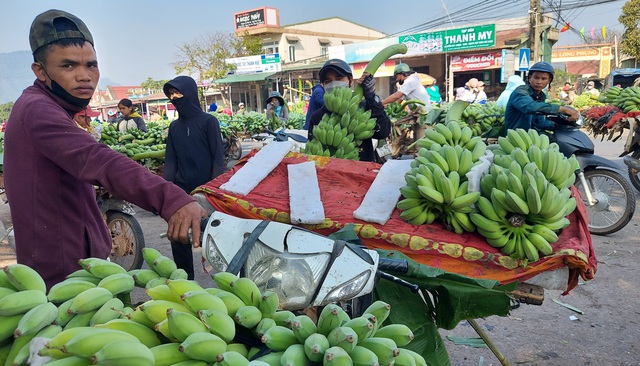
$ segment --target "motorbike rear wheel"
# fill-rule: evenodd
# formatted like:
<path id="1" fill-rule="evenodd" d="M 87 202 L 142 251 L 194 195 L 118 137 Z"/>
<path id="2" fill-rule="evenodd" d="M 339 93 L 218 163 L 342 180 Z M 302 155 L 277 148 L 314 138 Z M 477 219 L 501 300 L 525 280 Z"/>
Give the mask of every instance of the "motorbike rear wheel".
<path id="1" fill-rule="evenodd" d="M 584 189 L 580 180 L 576 180 L 575 186 L 579 190 L 587 209 L 589 224 L 588 222 L 589 233 L 597 235 L 605 235 L 619 231 L 626 226 L 631 219 L 635 211 L 636 202 L 635 193 L 626 179 L 620 174 L 611 170 L 599 169 L 594 169 L 584 172 L 585 178 L 593 196 L 598 201 L 595 205 L 589 206 Z"/>
<path id="2" fill-rule="evenodd" d="M 242 145 L 240 139 L 236 138 L 234 139 L 233 139 L 228 151 L 229 160 L 239 160 L 242 156 Z"/>
<path id="3" fill-rule="evenodd" d="M 637 170 L 630 167 L 628 167 L 628 172 L 629 178 L 633 186 L 639 191 L 640 191 L 640 171 Z M 640 149 L 633 152 L 632 157 L 636 159 L 640 159 Z"/>
<path id="4" fill-rule="evenodd" d="M 107 214 L 107 225 L 111 234 L 112 240 L 112 249 L 109 257 L 111 261 L 118 264 L 128 271 L 134 269 L 138 269 L 142 267 L 143 261 L 142 251 L 145 246 L 144 235 L 141 227 L 137 220 L 131 215 L 115 211 L 109 211 Z"/>

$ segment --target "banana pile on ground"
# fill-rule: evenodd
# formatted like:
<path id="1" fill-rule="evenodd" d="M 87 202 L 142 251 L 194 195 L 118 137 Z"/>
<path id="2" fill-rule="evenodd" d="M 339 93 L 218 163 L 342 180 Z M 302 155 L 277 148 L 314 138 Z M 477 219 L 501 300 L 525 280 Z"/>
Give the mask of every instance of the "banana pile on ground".
<path id="1" fill-rule="evenodd" d="M 618 108 L 625 113 L 634 112 L 640 111 L 640 86 L 632 86 L 620 90 L 620 88 L 614 87 L 611 88 L 606 91 L 607 98 L 611 93 L 611 97 L 616 96 L 610 103 L 614 105 Z M 614 95 L 617 91 L 617 96 Z"/>
<path id="2" fill-rule="evenodd" d="M 390 103 L 385 108 L 385 112 L 390 119 L 392 123 L 399 119 L 400 119 L 407 116 L 408 114 L 406 110 L 401 103 Z"/>
<path id="3" fill-rule="evenodd" d="M 599 101 L 603 103 L 610 104 L 614 104 L 614 102 L 620 94 L 622 92 L 623 88 L 617 86 L 613 86 L 613 87 L 607 89 L 600 94 Z"/>
<path id="4" fill-rule="evenodd" d="M 481 180 L 481 196 L 476 204 L 479 212 L 470 214 L 471 221 L 475 224 L 479 233 L 484 236 L 489 244 L 500 249 L 503 253 L 532 262 L 539 260 L 541 254 L 548 255 L 554 252 L 550 244 L 558 240 L 556 231 L 567 227 L 570 223 L 566 216 L 573 212 L 576 207 L 576 200 L 571 195 L 570 186 L 575 182 L 575 172 L 578 167 L 577 159 L 573 156 L 568 159 L 560 152 L 556 143 L 549 143 L 547 135 L 540 135 L 534 130 L 509 130 L 507 137 L 499 137 L 497 145 L 489 146 L 495 155 L 493 163 Z"/>
<path id="5" fill-rule="evenodd" d="M 101 133 L 102 136 L 100 141 L 108 145 L 114 150 L 126 155 L 135 160 L 151 159 L 160 161 L 164 160 L 166 146 L 165 141 L 165 127 L 156 123 L 148 123 L 146 133 L 138 129 L 130 129 L 127 134 L 123 134 L 117 130 L 113 124 L 104 124 Z"/>
<path id="6" fill-rule="evenodd" d="M 448 230 L 461 234 L 467 231 L 471 232 L 475 231 L 475 226 L 469 218 L 469 213 L 473 212 L 473 205 L 480 196 L 480 192 L 468 192 L 468 181 L 466 175 L 485 153 L 486 146 L 481 137 L 473 135 L 471 128 L 465 125 L 462 129 L 456 121 L 451 121 L 446 124 L 437 124 L 432 128 L 425 129 L 425 137 L 415 142 L 420 149 L 416 158 L 411 164 L 412 168 L 405 176 L 407 185 L 401 188 L 401 193 L 404 198 L 398 202 L 397 207 L 401 210 L 400 217 L 405 221 L 413 225 L 431 224 L 437 219 L 443 221 Z"/>
<path id="7" fill-rule="evenodd" d="M 27 365 L 30 348 L 34 347 L 42 357 L 50 357 L 49 365 L 185 365 L 253 366 L 264 365 L 364 365 L 389 364 L 395 361 L 395 365 L 427 365 L 421 356 L 403 347 L 414 338 L 409 327 L 397 324 L 382 326 L 390 311 L 389 305 L 382 302 L 373 303 L 362 317 L 350 319 L 339 306 L 326 306 L 316 322 L 307 316 L 280 310 L 278 294 L 266 291 L 262 293 L 251 280 L 226 273 L 219 273 L 213 276 L 218 288 L 202 288 L 197 282 L 188 280 L 185 272 L 177 268 L 174 261 L 152 248 L 145 248 L 142 255 L 149 268 L 127 272 L 115 263 L 96 258 L 81 260 L 82 269 L 75 272 L 46 292 L 46 286 L 39 274 L 29 267 L 18 264 L 7 266 L 0 274 L 0 362 L 5 365 Z M 130 293 L 135 287 L 144 288 L 149 300 L 137 306 L 130 305 Z M 44 336 L 46 343 L 32 343 L 40 341 Z"/>
<path id="8" fill-rule="evenodd" d="M 371 111 L 366 111 L 359 106 L 363 95 L 353 92 L 350 88 L 344 87 L 334 89 L 329 93 L 324 94 L 325 107 L 332 113 L 324 115 L 321 121 L 313 129 L 313 139 L 306 144 L 305 150 L 306 154 L 332 157 L 355 160 L 359 160 L 359 148 L 361 141 L 373 137 L 376 120 L 371 115 Z"/>

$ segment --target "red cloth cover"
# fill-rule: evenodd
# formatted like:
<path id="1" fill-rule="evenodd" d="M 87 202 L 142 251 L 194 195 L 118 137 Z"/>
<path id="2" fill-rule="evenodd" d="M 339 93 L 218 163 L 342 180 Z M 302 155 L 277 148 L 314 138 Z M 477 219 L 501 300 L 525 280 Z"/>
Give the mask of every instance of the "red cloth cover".
<path id="1" fill-rule="evenodd" d="M 591 237 L 588 231 L 586 208 L 580 198 L 576 211 L 568 217 L 573 224 L 563 230 L 557 242 L 553 244 L 554 254 L 542 258 L 538 262 L 526 264 L 503 254 L 497 249 L 487 244 L 483 237 L 476 233 L 456 234 L 445 229 L 443 225 L 437 222 L 430 225 L 413 226 L 401 220 L 397 208 L 384 226 L 355 219 L 352 213 L 357 209 L 375 178 L 380 164 L 289 153 L 275 169 L 246 196 L 236 195 L 218 188 L 224 183 L 254 155 L 256 150 L 241 160 L 230 170 L 195 190 L 205 193 L 210 203 L 221 212 L 246 219 L 266 219 L 290 224 L 287 165 L 311 161 L 316 162 L 321 196 L 326 216 L 324 224 L 301 226 L 323 235 L 328 235 L 339 230 L 347 224 L 353 223 L 359 236 L 368 248 L 401 251 L 419 263 L 470 277 L 496 280 L 506 284 L 515 281 L 523 282 L 542 272 L 568 266 L 570 273 L 566 294 L 577 285 L 579 276 L 585 279 L 592 279 L 597 269 L 597 263 Z M 578 191 L 572 186 L 573 194 L 579 196 Z"/>

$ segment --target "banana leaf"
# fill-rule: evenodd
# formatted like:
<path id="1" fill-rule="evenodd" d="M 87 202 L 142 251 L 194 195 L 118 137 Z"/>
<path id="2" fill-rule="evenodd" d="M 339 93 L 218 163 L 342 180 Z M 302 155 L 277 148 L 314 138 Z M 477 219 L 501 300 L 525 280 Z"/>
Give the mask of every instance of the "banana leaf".
<path id="1" fill-rule="evenodd" d="M 511 296 L 508 294 L 517 288 L 517 282 L 502 286 L 498 281 L 477 279 L 450 273 L 440 269 L 420 264 L 402 253 L 395 251 L 377 250 L 381 257 L 391 259 L 406 259 L 409 264 L 409 271 L 405 274 L 392 273 L 394 275 L 419 286 L 424 296 L 413 292 L 407 287 L 385 280 L 377 281 L 373 294 L 374 300 L 378 299 L 389 303 L 392 309 L 386 322 L 393 324 L 404 324 L 411 328 L 415 339 L 405 347 L 421 354 L 429 364 L 446 366 L 450 365 L 449 355 L 437 328 L 454 329 L 459 322 L 468 319 L 482 318 L 493 315 L 504 316 L 508 315 L 511 309 Z M 328 236 L 336 240 L 342 240 L 355 244 L 361 244 L 360 239 L 355 232 L 353 224 L 348 224 L 344 228 Z"/>
<path id="2" fill-rule="evenodd" d="M 382 257 L 393 259 L 406 259 L 409 263 L 409 270 L 407 274 L 393 274 L 419 286 L 424 296 L 412 292 L 406 287 L 384 280 L 378 281 L 373 296 L 390 304 L 392 308 L 389 322 L 405 324 L 414 331 L 415 339 L 406 347 L 421 354 L 426 359 L 428 364 L 450 365 L 449 358 L 437 328 L 454 329 L 461 320 L 482 318 L 493 315 L 504 316 L 508 315 L 511 309 L 511 297 L 509 293 L 517 288 L 517 282 L 505 285 L 492 280 L 475 279 L 447 272 L 440 269 L 419 264 L 400 252 L 377 250 Z"/>
<path id="3" fill-rule="evenodd" d="M 437 123 L 439 119 L 441 114 L 443 113 L 443 109 L 439 108 L 432 108 L 428 113 L 424 122 L 424 124 L 431 125 Z"/>

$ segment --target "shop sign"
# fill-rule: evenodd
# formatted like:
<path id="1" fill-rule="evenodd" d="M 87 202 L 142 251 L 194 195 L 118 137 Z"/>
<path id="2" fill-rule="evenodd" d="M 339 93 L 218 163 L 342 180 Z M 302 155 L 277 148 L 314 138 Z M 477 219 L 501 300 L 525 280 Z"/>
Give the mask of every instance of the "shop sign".
<path id="1" fill-rule="evenodd" d="M 603 59 L 610 60 L 614 58 L 611 51 L 611 47 L 589 47 L 591 48 L 577 49 L 557 49 L 552 51 L 552 62 L 563 62 L 582 61 L 599 60 Z"/>
<path id="2" fill-rule="evenodd" d="M 386 77 L 393 76 L 393 71 L 395 67 L 395 61 L 391 60 L 386 60 L 384 64 L 379 67 L 377 71 L 375 71 L 375 77 Z M 356 79 L 360 78 L 362 75 L 364 70 L 368 64 L 368 62 L 364 62 L 362 63 L 357 63 L 352 65 L 353 73 L 353 78 Z"/>
<path id="3" fill-rule="evenodd" d="M 235 74 L 248 74 L 262 72 L 277 72 L 281 71 L 281 62 L 279 54 L 269 54 L 265 55 L 259 55 L 225 59 L 226 64 L 233 64 L 237 68 L 232 72 Z"/>
<path id="4" fill-rule="evenodd" d="M 495 24 L 488 24 L 462 28 L 458 28 L 440 31 L 402 36 L 399 37 L 399 43 L 407 44 L 408 50 L 407 55 L 411 55 L 469 50 L 483 48 L 495 47 Z"/>
<path id="5" fill-rule="evenodd" d="M 361 42 L 337 46 L 329 47 L 328 51 L 330 59 L 337 58 L 345 60 L 347 63 L 352 64 L 360 62 L 367 62 L 373 58 L 379 51 L 390 45 L 398 44 L 398 37 L 392 37 L 383 39 L 365 42 Z M 404 56 L 402 55 L 398 55 L 394 57 Z"/>
<path id="6" fill-rule="evenodd" d="M 480 70 L 499 68 L 502 66 L 502 55 L 501 51 L 491 52 L 478 54 L 458 55 L 451 56 L 451 70 L 455 72 L 465 71 Z"/>
<path id="7" fill-rule="evenodd" d="M 266 26 L 278 26 L 279 22 L 277 9 L 273 8 L 264 7 L 262 8 L 254 9 L 242 12 L 234 13 L 234 22 L 236 30 L 240 30 L 257 27 Z"/>

